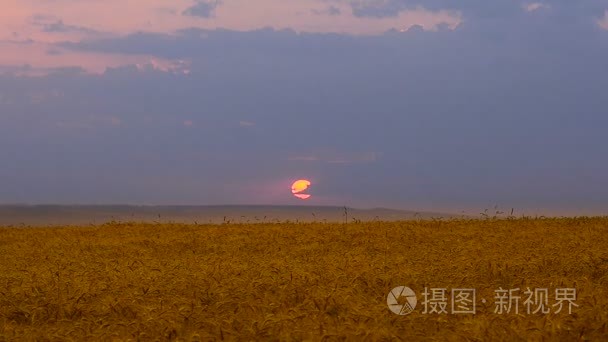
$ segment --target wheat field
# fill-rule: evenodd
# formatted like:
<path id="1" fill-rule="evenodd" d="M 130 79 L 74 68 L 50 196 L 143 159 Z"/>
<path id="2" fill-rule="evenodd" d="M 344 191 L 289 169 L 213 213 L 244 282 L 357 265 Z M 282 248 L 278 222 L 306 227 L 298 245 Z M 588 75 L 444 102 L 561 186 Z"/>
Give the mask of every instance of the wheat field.
<path id="1" fill-rule="evenodd" d="M 0 228 L 0 341 L 27 340 L 172 340 L 195 341 L 224 340 L 452 340 L 607 340 L 608 333 L 608 218 L 576 218 L 542 219 L 504 219 L 337 223 L 272 223 L 207 225 L 112 223 L 94 227 L 20 228 Z M 576 300 L 572 312 L 526 313 L 522 295 L 518 313 L 496 313 L 496 289 L 549 288 L 550 295 L 557 288 L 576 288 Z M 475 314 L 423 313 L 421 295 L 425 287 L 450 289 L 475 288 L 477 297 Z M 396 315 L 387 308 L 387 296 L 393 287 L 409 286 L 418 296 L 418 306 L 408 315 Z"/>

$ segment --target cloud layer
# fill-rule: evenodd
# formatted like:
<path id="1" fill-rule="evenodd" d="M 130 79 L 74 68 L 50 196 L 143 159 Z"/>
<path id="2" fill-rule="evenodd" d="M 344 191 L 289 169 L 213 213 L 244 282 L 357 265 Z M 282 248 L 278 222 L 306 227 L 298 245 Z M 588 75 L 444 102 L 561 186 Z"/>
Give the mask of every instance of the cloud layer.
<path id="1" fill-rule="evenodd" d="M 296 16 L 278 27 L 240 30 L 211 27 L 222 22 L 239 2 L 226 0 L 203 18 L 181 14 L 195 2 L 177 0 L 172 8 L 154 0 L 156 18 L 174 18 L 146 29 L 104 26 L 102 22 L 79 22 L 66 8 L 60 13 L 23 13 L 25 31 L 3 31 L 0 64 L 0 179 L 4 179 L 0 202 L 123 203 L 261 203 L 290 204 L 289 184 L 296 178 L 313 180 L 316 204 L 403 207 L 440 210 L 473 210 L 495 206 L 562 211 L 602 211 L 608 202 L 608 162 L 604 159 L 608 79 L 605 66 L 608 47 L 607 15 L 600 2 L 516 3 L 499 0 L 492 9 L 486 2 L 321 1 L 295 5 L 283 1 L 271 10 L 288 14 L 290 8 L 306 17 L 345 22 L 344 28 L 371 25 L 383 29 L 372 35 L 356 35 L 362 28 L 338 34 L 330 24 L 320 32 L 303 31 Z M 258 17 L 260 27 L 265 27 L 263 15 Z"/>
<path id="2" fill-rule="evenodd" d="M 213 16 L 216 9 L 222 2 L 218 0 L 197 0 L 194 5 L 181 12 L 185 15 L 205 18 L 209 18 Z"/>

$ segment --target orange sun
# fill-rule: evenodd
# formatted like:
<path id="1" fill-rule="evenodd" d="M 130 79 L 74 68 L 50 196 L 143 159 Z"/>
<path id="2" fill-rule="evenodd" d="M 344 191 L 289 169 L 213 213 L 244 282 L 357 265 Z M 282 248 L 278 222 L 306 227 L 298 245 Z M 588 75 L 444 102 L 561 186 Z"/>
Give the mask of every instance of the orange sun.
<path id="1" fill-rule="evenodd" d="M 304 200 L 308 199 L 312 196 L 311 195 L 306 193 L 311 184 L 311 182 L 307 180 L 297 180 L 292 184 L 291 189 L 293 195 L 297 198 Z"/>

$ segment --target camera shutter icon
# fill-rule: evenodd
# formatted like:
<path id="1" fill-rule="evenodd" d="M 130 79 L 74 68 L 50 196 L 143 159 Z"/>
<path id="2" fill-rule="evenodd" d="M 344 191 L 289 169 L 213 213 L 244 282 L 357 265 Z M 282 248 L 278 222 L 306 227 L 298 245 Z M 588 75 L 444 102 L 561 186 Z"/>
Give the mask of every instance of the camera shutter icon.
<path id="1" fill-rule="evenodd" d="M 415 308 L 417 303 L 417 299 L 415 293 L 411 288 L 404 286 L 399 286 L 392 289 L 389 293 L 387 297 L 387 304 L 389 309 L 394 313 L 400 315 L 406 315 L 412 312 Z"/>

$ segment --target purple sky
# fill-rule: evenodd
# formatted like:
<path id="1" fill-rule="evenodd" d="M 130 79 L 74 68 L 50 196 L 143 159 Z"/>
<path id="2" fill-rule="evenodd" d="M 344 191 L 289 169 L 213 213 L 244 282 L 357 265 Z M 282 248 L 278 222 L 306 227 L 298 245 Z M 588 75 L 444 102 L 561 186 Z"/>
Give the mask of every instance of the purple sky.
<path id="1" fill-rule="evenodd" d="M 267 0 L 179 1 L 5 0 L 0 15 L 0 203 L 301 204 L 291 196 L 290 185 L 298 177 L 312 180 L 310 203 L 476 213 L 496 205 L 507 211 L 568 214 L 606 213 L 608 202 L 608 2 L 598 0 L 537 2 L 461 0 L 404 1 L 400 0 Z"/>

